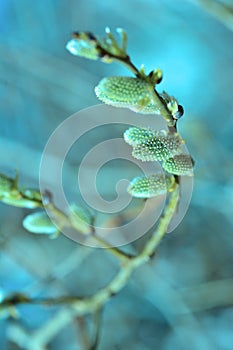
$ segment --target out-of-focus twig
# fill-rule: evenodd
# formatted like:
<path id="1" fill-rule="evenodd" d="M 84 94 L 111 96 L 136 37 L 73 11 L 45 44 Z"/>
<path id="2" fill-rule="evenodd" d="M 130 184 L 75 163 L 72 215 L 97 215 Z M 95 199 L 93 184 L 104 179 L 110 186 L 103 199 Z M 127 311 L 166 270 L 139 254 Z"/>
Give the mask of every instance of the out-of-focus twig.
<path id="1" fill-rule="evenodd" d="M 102 314 L 100 309 L 98 309 L 93 315 L 93 321 L 95 329 L 94 340 L 89 350 L 97 350 L 99 342 L 100 333 L 101 327 L 101 318 Z"/>
<path id="2" fill-rule="evenodd" d="M 192 350 L 197 350 L 201 349 L 210 350 L 217 350 L 213 341 L 205 332 L 199 322 L 195 314 L 193 314 L 193 306 L 189 299 L 189 294 L 196 294 L 196 299 L 198 300 L 203 297 L 202 293 L 198 294 L 199 286 L 178 289 L 171 285 L 171 283 L 166 278 L 166 276 L 160 276 L 156 274 L 153 267 L 148 264 L 142 270 L 138 270 L 135 275 L 135 279 L 131 280 L 132 291 L 137 293 L 138 295 L 142 295 L 149 301 L 151 305 L 158 309 L 171 327 L 179 340 L 179 348 L 186 349 L 189 342 L 192 343 Z M 155 279 L 155 284 L 150 283 L 151 279 Z M 203 310 L 205 309 L 203 301 Z M 215 293 L 213 290 L 213 297 Z"/>
<path id="3" fill-rule="evenodd" d="M 82 343 L 83 350 L 89 350 L 90 344 L 89 335 L 87 329 L 87 325 L 86 323 L 87 321 L 85 317 L 79 317 L 75 319 L 77 326 L 77 342 L 81 345 Z"/>
<path id="4" fill-rule="evenodd" d="M 191 312 L 196 312 L 211 309 L 218 307 L 224 307 L 229 305 L 233 305 L 233 279 L 225 279 L 221 280 L 211 281 L 205 283 L 190 287 L 181 289 L 180 293 L 182 297 L 189 306 Z"/>
<path id="5" fill-rule="evenodd" d="M 46 305 L 67 304 L 68 307 L 60 311 L 38 330 L 31 334 L 24 346 L 25 349 L 36 350 L 39 343 L 43 347 L 67 324 L 73 319 L 78 316 L 82 316 L 87 314 L 94 313 L 102 308 L 105 303 L 111 299 L 111 297 L 121 291 L 127 283 L 135 269 L 147 262 L 150 258 L 166 233 L 171 220 L 176 210 L 179 199 L 179 185 L 177 184 L 170 196 L 169 201 L 166 206 L 157 228 L 152 236 L 145 245 L 141 252 L 135 257 L 124 263 L 117 274 L 108 285 L 92 296 L 83 298 L 70 297 L 70 296 L 51 299 L 36 300 L 28 298 L 23 295 L 14 296 L 14 298 L 7 298 L 1 303 L 2 309 L 19 304 L 42 304 Z"/>
<path id="6" fill-rule="evenodd" d="M 191 1 L 201 6 L 206 11 L 222 23 L 229 29 L 233 32 L 233 8 L 228 7 L 230 6 L 224 5 L 224 4 L 214 0 L 197 0 L 193 1 L 193 0 Z"/>

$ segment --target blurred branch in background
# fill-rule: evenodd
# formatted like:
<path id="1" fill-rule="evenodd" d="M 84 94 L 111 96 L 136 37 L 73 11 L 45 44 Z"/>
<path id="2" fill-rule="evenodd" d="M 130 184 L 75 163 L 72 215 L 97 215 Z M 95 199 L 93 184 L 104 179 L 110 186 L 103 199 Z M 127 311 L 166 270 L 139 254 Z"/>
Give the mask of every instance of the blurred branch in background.
<path id="1" fill-rule="evenodd" d="M 190 0 L 194 3 L 200 6 L 207 12 L 214 17 L 220 22 L 224 24 L 227 28 L 233 31 L 233 5 L 232 1 L 228 1 L 208 0 Z"/>
<path id="2" fill-rule="evenodd" d="M 147 265 L 143 270 L 139 270 L 136 275 L 136 281 L 132 283 L 134 291 L 138 291 L 156 307 L 160 310 L 172 327 L 174 331 L 178 336 L 182 345 L 186 346 L 187 342 L 184 330 L 184 323 L 186 328 L 190 330 L 189 338 L 192 335 L 199 344 L 202 344 L 200 349 L 215 349 L 214 345 L 205 336 L 193 313 L 198 312 L 202 312 L 208 309 L 229 306 L 233 304 L 233 280 L 231 279 L 217 281 L 213 281 L 199 285 L 177 290 L 173 288 L 163 279 L 156 277 L 157 284 L 155 288 L 151 288 L 151 284 L 146 286 L 144 275 L 145 271 L 148 277 L 154 278 L 154 271 Z M 76 318 L 76 312 L 70 307 L 61 310 L 45 325 L 35 332 L 29 333 L 20 326 L 16 325 L 11 325 L 8 330 L 8 335 L 9 339 L 15 342 L 20 346 L 29 350 L 46 349 L 46 344 L 48 344 L 64 326 Z M 100 311 L 96 310 L 96 317 L 94 313 L 96 332 L 94 344 L 98 343 L 100 315 Z M 78 318 L 77 321 L 82 330 L 82 336 L 84 336 L 83 322 L 85 322 L 83 318 Z M 86 337 L 82 343 L 87 343 Z"/>
<path id="3" fill-rule="evenodd" d="M 111 297 L 115 295 L 125 287 L 135 269 L 149 261 L 162 239 L 166 233 L 171 220 L 176 210 L 179 199 L 179 186 L 177 185 L 171 195 L 168 203 L 164 210 L 163 215 L 160 220 L 157 228 L 150 239 L 146 243 L 141 252 L 135 257 L 129 260 L 122 265 L 119 271 L 114 278 L 110 281 L 108 285 L 96 292 L 93 296 L 89 297 L 78 298 L 69 296 L 41 300 L 32 299 L 20 294 L 2 300 L 1 307 L 3 313 L 6 308 L 10 309 L 18 304 L 34 304 L 41 303 L 45 305 L 67 304 L 66 309 L 60 311 L 38 330 L 28 336 L 23 332 L 21 327 L 13 327 L 9 334 L 10 338 L 20 341 L 20 345 L 29 350 L 43 349 L 56 334 L 68 323 L 74 318 L 86 315 L 90 313 L 97 313 Z M 98 332 L 97 332 L 95 344 L 98 340 Z M 97 323 L 97 330 L 98 328 L 99 320 Z"/>

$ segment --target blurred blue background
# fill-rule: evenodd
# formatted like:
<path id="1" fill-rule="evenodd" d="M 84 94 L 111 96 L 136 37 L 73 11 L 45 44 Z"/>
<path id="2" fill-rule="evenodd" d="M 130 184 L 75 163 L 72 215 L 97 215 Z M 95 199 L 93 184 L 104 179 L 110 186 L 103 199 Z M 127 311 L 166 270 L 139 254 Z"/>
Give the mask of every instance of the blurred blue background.
<path id="1" fill-rule="evenodd" d="M 164 80 L 158 88 L 176 96 L 185 109 L 185 116 L 180 120 L 179 128 L 195 161 L 195 181 L 192 201 L 187 214 L 178 228 L 164 239 L 155 258 L 147 265 L 137 271 L 128 285 L 122 292 L 105 306 L 98 350 L 126 349 L 144 350 L 199 349 L 212 349 L 232 350 L 233 338 L 233 253 L 233 158 L 233 98 L 233 9 L 231 1 L 192 0 L 107 0 L 47 0 L 34 2 L 27 0 L 0 0 L 0 89 L 1 113 L 0 146 L 1 152 L 0 171 L 13 176 L 15 168 L 19 170 L 21 183 L 38 187 L 39 162 L 44 147 L 50 135 L 59 124 L 74 112 L 98 103 L 93 89 L 103 76 L 129 74 L 125 69 L 115 64 L 108 65 L 71 56 L 64 48 L 74 30 L 89 31 L 102 36 L 107 25 L 113 30 L 117 27 L 125 28 L 129 36 L 128 51 L 137 66 L 144 64 L 147 72 L 157 67 L 164 71 Z M 21 227 L 22 218 L 30 211 L 0 204 L 0 246 L 0 297 L 12 292 L 25 292 L 32 296 L 89 295 L 107 283 L 117 270 L 117 262 L 104 251 L 80 246 L 63 236 L 53 241 L 44 236 L 32 236 Z M 61 309 L 28 306 L 18 308 L 18 319 L 5 314 L 0 321 L 1 350 L 28 349 L 26 334 L 42 331 L 46 324 Z M 47 349 L 86 349 L 81 320 L 75 320 L 50 339 Z"/>

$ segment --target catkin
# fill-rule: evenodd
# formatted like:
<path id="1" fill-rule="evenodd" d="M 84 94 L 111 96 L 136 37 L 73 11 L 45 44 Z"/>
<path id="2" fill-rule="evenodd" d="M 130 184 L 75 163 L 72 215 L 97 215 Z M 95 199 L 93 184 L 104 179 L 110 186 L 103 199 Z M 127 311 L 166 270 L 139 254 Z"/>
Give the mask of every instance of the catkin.
<path id="1" fill-rule="evenodd" d="M 134 197 L 141 198 L 149 198 L 157 196 L 166 194 L 166 192 L 170 190 L 170 189 L 174 183 L 174 177 L 170 175 L 166 174 L 166 175 L 162 174 L 155 174 L 148 176 L 137 177 L 133 179 L 128 187 L 127 191 Z"/>
<path id="2" fill-rule="evenodd" d="M 165 130 L 161 130 L 163 131 L 157 132 L 155 136 L 147 138 L 142 142 L 133 146 L 133 151 L 132 153 L 133 157 L 142 161 L 163 161 L 177 154 L 181 153 L 181 146 L 183 142 L 178 134 L 174 134 L 170 135 Z"/>
<path id="3" fill-rule="evenodd" d="M 190 155 L 184 154 L 180 154 L 182 155 L 177 155 L 172 158 L 170 158 L 163 162 L 162 167 L 163 165 L 164 170 L 165 170 L 169 173 L 182 176 L 183 175 L 193 176 L 193 161 Z"/>
<path id="4" fill-rule="evenodd" d="M 143 142 L 156 135 L 156 131 L 153 130 L 148 128 L 139 128 L 134 127 L 127 129 L 124 133 L 124 138 L 125 142 L 132 146 L 143 143 Z"/>
<path id="5" fill-rule="evenodd" d="M 58 229 L 57 228 L 51 221 L 46 212 L 36 212 L 25 217 L 22 223 L 24 228 L 30 232 L 32 233 L 41 234 L 52 234 L 56 233 Z"/>
<path id="6" fill-rule="evenodd" d="M 95 89 L 95 93 L 100 100 L 106 104 L 111 105 L 115 107 L 119 107 L 128 108 L 136 112 L 139 112 L 144 114 L 151 113 L 159 113 L 158 107 L 154 104 L 153 97 L 153 86 L 148 82 L 142 79 L 129 77 L 106 77 L 108 78 L 103 78 Z"/>

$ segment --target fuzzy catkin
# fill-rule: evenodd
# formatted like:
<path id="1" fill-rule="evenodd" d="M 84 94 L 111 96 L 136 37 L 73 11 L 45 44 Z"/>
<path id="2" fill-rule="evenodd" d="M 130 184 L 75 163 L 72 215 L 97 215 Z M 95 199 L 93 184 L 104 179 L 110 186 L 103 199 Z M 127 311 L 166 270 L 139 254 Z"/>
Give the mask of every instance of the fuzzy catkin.
<path id="1" fill-rule="evenodd" d="M 156 135 L 156 131 L 153 130 L 148 128 L 139 128 L 134 127 L 127 129 L 124 133 L 124 138 L 125 142 L 132 146 L 143 143 L 146 140 Z"/>
<path id="2" fill-rule="evenodd" d="M 153 136 L 146 139 L 142 142 L 133 146 L 133 151 L 132 153 L 133 157 L 142 161 L 163 161 L 177 154 L 181 153 L 181 149 L 182 141 L 178 134 L 174 134 L 170 135 L 164 130 L 158 132 Z"/>
<path id="3" fill-rule="evenodd" d="M 162 167 L 163 165 L 164 170 L 165 170 L 169 173 L 182 176 L 183 175 L 193 176 L 193 161 L 190 155 L 184 154 L 180 154 L 182 155 L 177 155 L 172 158 L 170 158 L 163 162 Z"/>
<path id="4" fill-rule="evenodd" d="M 143 113 L 141 114 L 159 113 L 158 107 L 154 104 L 153 97 L 153 86 L 148 82 L 144 80 L 139 78 L 125 77 L 108 77 L 102 79 L 96 87 L 95 92 L 98 98 L 103 102 L 107 104 L 111 105 L 115 107 L 119 107 L 128 108 L 136 112 Z"/>
<path id="5" fill-rule="evenodd" d="M 56 226 L 52 223 L 46 212 L 37 212 L 29 215 L 25 217 L 22 223 L 24 228 L 28 231 L 32 233 L 41 234 L 54 234 L 58 230 Z"/>
<path id="6" fill-rule="evenodd" d="M 174 183 L 174 177 L 170 175 L 165 175 L 161 173 L 162 174 L 153 174 L 149 176 L 147 176 L 137 177 L 133 179 L 128 187 L 127 191 L 134 197 L 139 198 L 149 198 L 157 196 L 166 194 L 166 192 L 170 190 L 170 189 Z"/>

